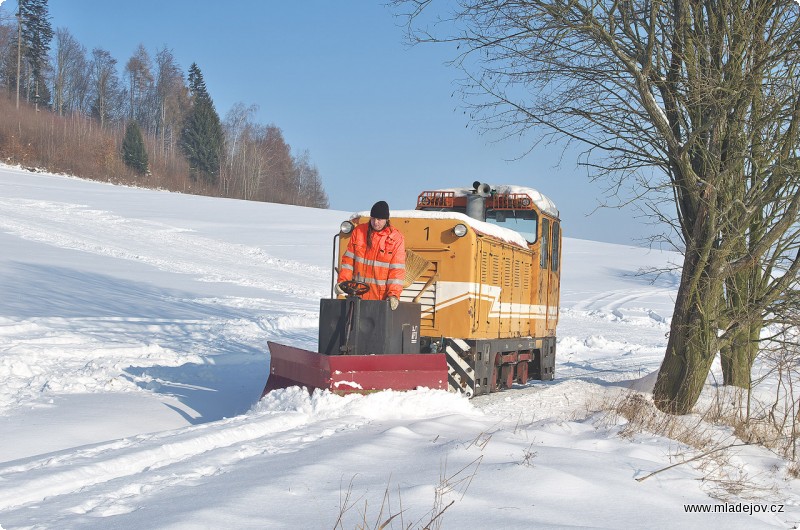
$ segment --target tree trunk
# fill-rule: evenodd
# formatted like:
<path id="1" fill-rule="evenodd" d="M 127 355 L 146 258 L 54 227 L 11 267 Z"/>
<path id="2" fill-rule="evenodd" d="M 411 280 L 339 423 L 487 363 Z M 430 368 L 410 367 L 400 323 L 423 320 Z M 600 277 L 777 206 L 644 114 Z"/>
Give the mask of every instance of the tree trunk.
<path id="1" fill-rule="evenodd" d="M 722 294 L 720 284 L 709 272 L 713 266 L 709 261 L 699 259 L 696 252 L 687 253 L 670 330 L 666 354 L 659 371 L 654 389 L 654 403 L 661 411 L 672 414 L 688 414 L 699 398 L 711 367 L 718 345 L 717 335 L 719 303 Z"/>
<path id="2" fill-rule="evenodd" d="M 735 386 L 744 389 L 749 389 L 751 385 L 751 374 L 752 366 L 757 355 L 761 328 L 760 324 L 753 324 L 743 327 L 734 334 L 730 344 L 720 351 L 724 385 Z"/>
<path id="3" fill-rule="evenodd" d="M 726 341 L 725 347 L 720 350 L 722 372 L 724 385 L 750 389 L 751 383 L 751 370 L 759 351 L 760 334 L 763 327 L 763 318 L 760 311 L 756 314 L 752 314 L 754 309 L 758 304 L 757 300 L 764 294 L 765 287 L 761 267 L 761 261 L 757 260 L 751 268 L 740 271 L 726 281 L 726 303 L 729 321 L 734 321 L 730 339 Z M 749 232 L 757 238 L 762 234 L 752 227 Z"/>

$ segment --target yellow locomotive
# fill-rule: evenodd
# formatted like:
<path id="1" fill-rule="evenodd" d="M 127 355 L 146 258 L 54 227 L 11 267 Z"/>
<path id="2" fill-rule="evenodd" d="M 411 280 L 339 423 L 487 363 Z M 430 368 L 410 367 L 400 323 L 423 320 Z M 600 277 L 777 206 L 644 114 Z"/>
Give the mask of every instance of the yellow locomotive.
<path id="1" fill-rule="evenodd" d="M 421 192 L 415 210 L 392 211 L 391 224 L 404 234 L 407 253 L 406 265 L 407 277 L 398 312 L 389 310 L 385 301 L 363 301 L 354 296 L 321 300 L 319 352 L 310 352 L 270 342 L 271 368 L 266 390 L 297 384 L 343 392 L 365 392 L 387 388 L 405 389 L 423 386 L 461 391 L 469 396 L 481 395 L 533 379 L 553 380 L 561 269 L 561 231 L 559 213 L 552 201 L 532 188 L 506 185 L 496 186 L 475 182 L 472 188 L 441 189 Z M 353 227 L 370 219 L 366 211 L 342 223 L 334 256 L 339 265 Z"/>

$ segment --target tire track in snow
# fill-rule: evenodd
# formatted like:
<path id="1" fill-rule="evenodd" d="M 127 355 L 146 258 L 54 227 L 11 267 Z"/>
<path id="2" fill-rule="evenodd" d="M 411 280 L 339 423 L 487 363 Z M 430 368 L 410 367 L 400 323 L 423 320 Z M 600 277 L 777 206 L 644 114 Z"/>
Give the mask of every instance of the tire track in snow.
<path id="1" fill-rule="evenodd" d="M 338 418 L 334 427 L 307 412 L 284 412 L 277 413 L 252 413 L 226 420 L 153 435 L 145 435 L 0 468 L 0 514 L 47 500 L 48 505 L 55 503 L 55 498 L 80 492 L 81 504 L 70 508 L 71 513 L 85 513 L 100 507 L 114 505 L 114 499 L 142 494 L 192 481 L 200 477 L 214 475 L 241 460 L 265 453 L 294 452 L 301 450 L 308 442 L 332 435 L 343 428 L 356 428 L 369 420 L 362 418 L 344 425 Z M 97 490 L 91 501 L 85 501 L 86 491 Z M 3 488 L 4 481 L 13 485 Z M 114 481 L 119 481 L 123 490 Z"/>
<path id="2" fill-rule="evenodd" d="M 585 299 L 573 305 L 570 309 L 576 311 L 596 311 L 607 312 L 615 314 L 624 306 L 631 302 L 645 298 L 651 299 L 662 294 L 671 295 L 675 292 L 674 289 L 650 289 L 637 291 L 623 290 L 615 290 L 603 292 Z"/>
<path id="3" fill-rule="evenodd" d="M 164 271 L 198 276 L 201 281 L 231 283 L 243 286 L 287 293 L 300 298 L 320 298 L 325 291 L 329 272 L 323 268 L 291 260 L 274 258 L 257 247 L 230 243 L 201 236 L 189 230 L 153 222 L 122 217 L 110 212 L 91 209 L 85 206 L 66 203 L 17 199 L 0 199 L 0 228 L 21 238 L 54 246 L 145 263 Z M 275 281 L 276 272 L 287 279 Z M 110 231 L 116 232 L 113 239 L 105 235 Z"/>
<path id="4" fill-rule="evenodd" d="M 367 396 L 337 396 L 327 393 L 314 393 L 311 397 L 305 389 L 295 388 L 272 393 L 246 414 L 210 423 L 124 439 L 0 465 L 0 518 L 4 524 L 31 528 L 58 527 L 62 519 L 75 520 L 75 513 L 94 518 L 128 513 L 142 507 L 143 497 L 153 497 L 165 490 L 195 486 L 213 476 L 268 465 L 271 455 L 286 455 L 304 451 L 309 445 L 345 432 L 364 428 L 376 419 L 423 419 L 438 418 L 445 414 L 474 414 L 474 408 L 462 397 L 432 390 L 422 390 L 409 393 L 380 393 Z M 387 416 L 387 407 L 393 410 Z"/>

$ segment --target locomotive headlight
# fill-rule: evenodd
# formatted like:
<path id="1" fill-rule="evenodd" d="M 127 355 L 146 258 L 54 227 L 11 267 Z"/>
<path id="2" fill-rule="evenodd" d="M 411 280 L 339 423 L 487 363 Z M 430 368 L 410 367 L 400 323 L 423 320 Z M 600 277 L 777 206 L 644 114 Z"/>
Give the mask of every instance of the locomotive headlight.
<path id="1" fill-rule="evenodd" d="M 340 226 L 340 232 L 345 235 L 351 233 L 354 227 L 354 225 L 349 221 L 343 221 Z"/>
<path id="2" fill-rule="evenodd" d="M 467 226 L 463 224 L 457 224 L 453 229 L 454 234 L 458 237 L 462 237 L 466 235 L 467 231 Z"/>

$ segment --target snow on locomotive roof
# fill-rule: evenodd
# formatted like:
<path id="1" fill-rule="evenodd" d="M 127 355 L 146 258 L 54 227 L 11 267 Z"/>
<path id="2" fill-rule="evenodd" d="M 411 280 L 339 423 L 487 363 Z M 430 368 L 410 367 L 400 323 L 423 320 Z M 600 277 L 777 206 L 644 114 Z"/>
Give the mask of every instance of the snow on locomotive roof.
<path id="1" fill-rule="evenodd" d="M 559 217 L 559 212 L 554 202 L 549 198 L 534 188 L 512 185 L 491 185 L 492 191 L 498 194 L 512 194 L 516 193 L 523 194 L 527 194 L 541 211 L 555 217 Z M 454 192 L 456 196 L 464 196 L 472 194 L 475 190 L 472 188 L 444 188 L 446 189 L 426 190 L 424 191 L 449 192 Z"/>
<path id="2" fill-rule="evenodd" d="M 528 248 L 528 244 L 524 237 L 516 231 L 472 218 L 464 214 L 456 212 L 437 212 L 417 210 L 390 210 L 391 218 L 416 218 L 439 219 L 450 219 L 457 220 L 469 226 L 479 233 L 485 234 L 510 243 L 518 245 L 524 248 Z M 350 221 L 359 217 L 370 218 L 370 211 L 363 211 L 351 214 Z"/>

